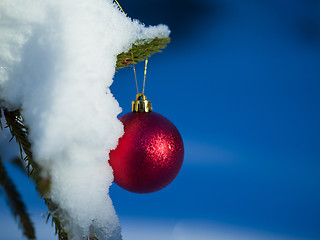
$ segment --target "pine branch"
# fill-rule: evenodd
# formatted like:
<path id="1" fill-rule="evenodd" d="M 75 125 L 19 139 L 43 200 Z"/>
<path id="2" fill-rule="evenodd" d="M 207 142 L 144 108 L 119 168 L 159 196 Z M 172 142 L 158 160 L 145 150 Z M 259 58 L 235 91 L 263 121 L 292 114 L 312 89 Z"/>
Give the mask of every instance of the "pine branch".
<path id="1" fill-rule="evenodd" d="M 9 129 L 11 133 L 12 137 L 10 141 L 15 138 L 19 145 L 21 160 L 27 162 L 27 174 L 32 177 L 36 185 L 36 188 L 48 207 L 49 211 L 47 218 L 47 222 L 51 216 L 52 225 L 54 222 L 55 228 L 55 232 L 58 236 L 59 240 L 67 240 L 68 236 L 63 227 L 56 214 L 59 210 L 58 206 L 48 198 L 44 197 L 50 188 L 50 180 L 40 176 L 41 168 L 33 159 L 30 142 L 28 140 L 28 128 L 24 126 L 22 116 L 21 118 L 19 110 L 9 111 L 3 108 L 3 113 Z M 146 59 L 155 53 L 159 52 L 166 47 L 170 40 L 170 38 L 157 38 L 153 39 L 136 41 L 128 52 L 122 53 L 117 56 L 116 70 L 117 70 L 137 63 Z M 2 125 L 1 120 L 2 112 L 0 107 L 0 127 L 2 130 Z M 94 236 L 89 236 L 88 239 L 98 239 Z M 2 169 L 0 169 L 1 176 L 2 178 Z M 10 186 L 10 189 L 15 189 Z M 24 165 L 21 163 L 20 167 Z"/>
<path id="2" fill-rule="evenodd" d="M 40 195 L 44 200 L 49 210 L 50 214 L 52 218 L 52 222 L 55 226 L 55 232 L 58 236 L 59 240 L 67 240 L 68 238 L 67 234 L 64 230 L 58 218 L 53 214 L 58 210 L 58 206 L 52 202 L 49 198 L 44 197 L 50 188 L 50 180 L 40 176 L 41 170 L 39 164 L 35 163 L 32 157 L 31 146 L 30 142 L 28 140 L 28 129 L 24 126 L 22 116 L 21 118 L 19 110 L 13 111 L 9 111 L 4 108 L 4 114 L 6 121 L 12 136 L 11 141 L 14 137 L 19 144 L 21 159 L 27 162 L 27 172 L 29 177 L 30 175 L 36 184 L 36 188 Z M 23 157 L 23 153 L 27 154 Z"/>
<path id="3" fill-rule="evenodd" d="M 21 199 L 21 196 L 17 190 L 11 179 L 10 179 L 0 158 L 0 183 L 2 186 L 7 196 L 8 202 L 9 205 L 15 218 L 19 218 L 18 219 L 20 223 L 19 225 L 22 226 L 23 232 L 24 235 L 29 239 L 35 239 L 35 232 L 32 221 L 31 220 L 28 213 L 27 212 L 26 207 Z"/>
<path id="4" fill-rule="evenodd" d="M 156 39 L 143 40 L 137 41 L 128 52 L 119 54 L 117 57 L 116 70 L 126 67 L 127 67 L 132 64 L 135 64 L 146 59 L 152 55 L 153 54 L 159 52 L 167 46 L 170 42 L 170 38 L 154 38 Z M 133 58 L 132 60 L 132 56 L 133 54 Z"/>
<path id="5" fill-rule="evenodd" d="M 31 145 L 28 139 L 28 130 L 23 124 L 23 119 L 21 118 L 19 110 L 13 111 L 9 111 L 4 108 L 4 115 L 7 123 L 7 127 L 8 127 L 12 136 L 11 141 L 14 137 L 19 145 L 20 151 L 20 158 L 27 162 L 28 175 L 32 175 L 32 177 L 36 184 L 36 187 L 39 192 L 42 197 L 48 192 L 50 185 L 48 180 L 40 176 L 41 169 L 39 165 L 33 160 L 31 149 Z M 23 153 L 27 154 L 23 157 Z"/>

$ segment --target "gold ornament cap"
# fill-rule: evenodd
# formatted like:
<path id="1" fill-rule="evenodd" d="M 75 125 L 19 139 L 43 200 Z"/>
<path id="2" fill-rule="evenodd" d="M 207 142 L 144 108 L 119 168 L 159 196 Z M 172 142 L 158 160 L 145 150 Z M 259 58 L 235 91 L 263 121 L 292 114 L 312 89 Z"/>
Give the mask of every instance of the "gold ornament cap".
<path id="1" fill-rule="evenodd" d="M 132 101 L 132 112 L 151 112 L 152 110 L 152 105 L 150 100 L 147 100 L 146 95 L 142 94 L 144 93 L 140 93 L 136 95 L 136 100 L 134 101 Z"/>

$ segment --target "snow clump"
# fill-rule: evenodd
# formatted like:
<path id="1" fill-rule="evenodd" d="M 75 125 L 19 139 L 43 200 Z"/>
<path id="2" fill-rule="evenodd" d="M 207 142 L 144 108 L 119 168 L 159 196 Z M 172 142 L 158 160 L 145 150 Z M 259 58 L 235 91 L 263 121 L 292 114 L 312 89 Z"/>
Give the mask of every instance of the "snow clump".
<path id="1" fill-rule="evenodd" d="M 116 57 L 119 53 L 129 50 L 133 42 L 140 39 L 169 36 L 169 29 L 165 26 L 147 27 L 125 16 L 111 0 L 41 0 L 0 0 L 0 93 L 1 105 L 9 109 L 20 109 L 25 123 L 30 129 L 29 139 L 32 144 L 33 157 L 50 177 L 52 184 L 50 198 L 61 207 L 60 217 L 64 223 L 71 239 L 81 239 L 93 232 L 100 239 L 121 239 L 120 224 L 109 195 L 108 190 L 113 180 L 113 172 L 107 161 L 110 150 L 115 148 L 119 138 L 123 133 L 123 126 L 116 116 L 122 111 L 109 89 L 115 72 Z"/>

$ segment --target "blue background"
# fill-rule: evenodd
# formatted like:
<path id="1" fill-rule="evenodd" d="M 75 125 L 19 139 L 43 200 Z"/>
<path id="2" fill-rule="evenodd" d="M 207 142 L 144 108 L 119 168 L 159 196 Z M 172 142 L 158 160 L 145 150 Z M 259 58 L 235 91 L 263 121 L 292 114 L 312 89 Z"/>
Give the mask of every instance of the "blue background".
<path id="1" fill-rule="evenodd" d="M 119 2 L 130 17 L 139 19 L 147 25 L 162 23 L 168 24 L 172 31 L 172 41 L 163 53 L 153 55 L 149 61 L 145 94 L 152 101 L 154 110 L 170 119 L 178 128 L 184 140 L 185 148 L 184 165 L 174 182 L 159 192 L 141 195 L 128 192 L 114 185 L 110 188 L 111 196 L 120 219 L 124 219 L 123 232 L 135 219 L 158 220 L 162 222 L 180 222 L 184 220 L 200 221 L 224 226 L 234 226 L 252 231 L 276 234 L 282 239 L 320 239 L 320 110 L 320 2 L 315 0 L 245 0 L 241 1 L 229 0 L 172 0 Z M 130 104 L 136 93 L 133 71 L 129 68 L 120 70 L 115 74 L 115 81 L 111 89 L 125 113 L 130 111 Z M 31 184 L 20 172 L 7 162 L 8 171 L 19 187 L 31 213 L 35 215 L 46 210 Z M 0 201 L 1 223 L 11 220 L 2 194 Z M 140 89 L 142 85 L 144 63 L 136 65 Z M 1 153 L 9 158 L 8 152 L 2 146 Z M 205 239 L 219 239 L 207 234 Z M 18 150 L 12 143 L 8 148 Z M 0 232 L 6 230 L 0 223 Z M 128 234 L 125 239 L 135 239 Z M 143 239 L 143 231 L 138 239 Z"/>

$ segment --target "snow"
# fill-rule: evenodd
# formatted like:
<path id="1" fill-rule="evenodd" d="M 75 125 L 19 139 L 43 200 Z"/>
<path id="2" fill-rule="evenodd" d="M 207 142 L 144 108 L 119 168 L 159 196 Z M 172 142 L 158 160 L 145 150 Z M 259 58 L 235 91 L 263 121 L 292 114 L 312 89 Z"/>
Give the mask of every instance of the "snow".
<path id="1" fill-rule="evenodd" d="M 10 109 L 21 109 L 25 123 L 30 129 L 30 138 L 34 158 L 51 178 L 52 184 L 50 196 L 61 207 L 59 213 L 72 239 L 80 239 L 93 232 L 101 239 L 122 239 L 119 221 L 108 193 L 109 188 L 113 180 L 112 170 L 107 161 L 109 151 L 115 148 L 119 138 L 123 133 L 123 127 L 117 116 L 122 110 L 109 89 L 115 72 L 116 56 L 123 51 L 127 51 L 136 40 L 157 37 L 166 37 L 170 34 L 167 26 L 146 27 L 142 24 L 125 16 L 111 0 L 66 0 L 62 1 L 48 0 L 43 1 L 31 0 L 0 0 L 0 92 L 1 104 Z"/>

